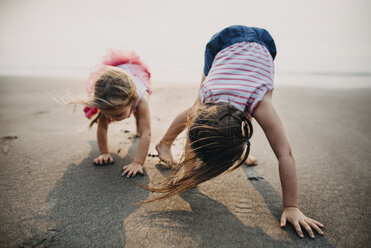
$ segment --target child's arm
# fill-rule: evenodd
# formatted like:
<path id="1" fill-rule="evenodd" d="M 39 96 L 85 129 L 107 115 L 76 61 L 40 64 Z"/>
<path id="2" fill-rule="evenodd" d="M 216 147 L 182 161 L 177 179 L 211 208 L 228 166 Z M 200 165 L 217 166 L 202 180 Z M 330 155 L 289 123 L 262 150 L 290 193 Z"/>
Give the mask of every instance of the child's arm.
<path id="1" fill-rule="evenodd" d="M 159 155 L 159 159 L 164 162 L 167 166 L 171 166 L 175 163 L 172 155 L 171 148 L 172 144 L 178 135 L 186 128 L 187 120 L 194 114 L 194 110 L 201 104 L 200 99 L 200 90 L 199 88 L 195 102 L 192 106 L 184 110 L 178 114 L 170 125 L 160 142 L 156 145 L 156 149 Z M 201 81 L 201 85 L 205 81 L 205 76 L 203 73 Z"/>
<path id="2" fill-rule="evenodd" d="M 300 237 L 303 237 L 301 226 L 307 231 L 311 238 L 315 238 L 311 228 L 315 229 L 319 234 L 323 234 L 319 227 L 323 227 L 322 224 L 305 216 L 298 208 L 297 191 L 298 186 L 296 172 L 295 163 L 290 146 L 281 121 L 272 104 L 272 92 L 269 92 L 258 106 L 254 113 L 254 117 L 262 128 L 265 133 L 270 144 L 279 162 L 279 172 L 283 195 L 283 201 L 284 211 L 281 218 L 281 227 L 286 226 L 286 220 L 292 223 Z"/>
<path id="3" fill-rule="evenodd" d="M 135 176 L 138 172 L 139 173 L 143 174 L 143 167 L 148 151 L 150 143 L 151 137 L 151 130 L 150 117 L 149 102 L 148 95 L 144 95 L 140 101 L 137 107 L 137 115 L 140 133 L 141 133 L 140 139 L 135 157 L 133 162 L 129 165 L 124 166 L 122 175 L 127 174 L 127 177 Z"/>
<path id="4" fill-rule="evenodd" d="M 108 142 L 107 138 L 108 124 L 109 121 L 105 115 L 102 115 L 97 121 L 98 126 L 97 131 L 97 139 L 98 145 L 100 152 L 100 156 L 95 159 L 94 158 L 94 163 L 97 164 L 102 164 L 113 163 L 113 159 L 109 153 L 108 148 Z"/>

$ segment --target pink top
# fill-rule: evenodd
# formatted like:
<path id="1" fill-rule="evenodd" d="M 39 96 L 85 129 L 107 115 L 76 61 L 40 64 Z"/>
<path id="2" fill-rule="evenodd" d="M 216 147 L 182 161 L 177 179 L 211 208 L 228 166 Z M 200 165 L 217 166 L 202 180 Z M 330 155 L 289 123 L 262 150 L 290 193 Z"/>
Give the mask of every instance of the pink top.
<path id="1" fill-rule="evenodd" d="M 217 54 L 214 60 L 208 75 L 205 79 L 201 86 L 200 95 L 202 103 L 213 102 L 227 102 L 231 104 L 241 111 L 252 115 L 257 106 L 267 92 L 273 90 L 274 66 L 272 57 L 267 49 L 263 46 L 254 42 L 243 42 L 236 43 L 224 49 Z"/>
<path id="2" fill-rule="evenodd" d="M 137 54 L 133 52 L 129 51 L 125 51 L 110 49 L 104 58 L 101 64 L 95 67 L 91 73 L 86 83 L 86 89 L 89 95 L 94 94 L 94 85 L 97 79 L 104 69 L 104 65 L 115 66 L 123 70 L 131 77 L 135 84 L 138 96 L 138 100 L 132 111 L 134 111 L 139 101 L 142 97 L 145 91 L 148 91 L 151 95 L 152 91 L 150 78 L 151 76 L 147 66 L 142 62 Z M 85 116 L 90 119 L 98 113 L 98 109 L 91 107 L 84 107 Z"/>

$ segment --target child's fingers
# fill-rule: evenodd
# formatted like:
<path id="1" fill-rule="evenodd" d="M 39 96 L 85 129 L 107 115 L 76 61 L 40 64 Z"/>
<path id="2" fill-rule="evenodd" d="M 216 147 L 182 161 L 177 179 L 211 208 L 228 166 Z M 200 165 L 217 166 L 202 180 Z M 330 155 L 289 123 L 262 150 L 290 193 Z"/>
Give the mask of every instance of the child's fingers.
<path id="1" fill-rule="evenodd" d="M 124 172 L 123 170 L 122 176 L 126 175 L 128 177 L 134 177 L 139 173 L 141 173 L 143 176 L 143 168 L 137 168 L 139 169 L 134 168 L 130 168 L 130 165 L 127 165 L 123 167 Z"/>
<path id="2" fill-rule="evenodd" d="M 135 175 L 134 176 L 138 175 L 143 176 L 144 176 L 144 172 L 143 168 L 141 168 L 137 170 Z"/>
<path id="3" fill-rule="evenodd" d="M 109 157 L 104 157 L 104 163 L 107 164 L 110 162 L 111 158 Z"/>
<path id="4" fill-rule="evenodd" d="M 323 227 L 325 226 L 321 223 L 313 219 L 309 218 L 308 219 L 313 222 L 317 225 L 321 227 Z"/>
<path id="5" fill-rule="evenodd" d="M 316 230 L 317 233 L 321 235 L 323 235 L 323 233 L 319 226 L 310 219 L 308 217 L 308 220 L 306 222 L 315 230 Z"/>
<path id="6" fill-rule="evenodd" d="M 112 157 L 109 157 L 109 162 L 111 163 L 115 162 L 114 161 Z"/>
<path id="7" fill-rule="evenodd" d="M 122 174 L 123 177 L 126 173 L 127 173 L 129 169 L 128 166 L 124 166 L 123 169 L 124 170 Z"/>
<path id="8" fill-rule="evenodd" d="M 311 238 L 315 238 L 314 234 L 310 226 L 305 220 L 301 220 L 300 223 L 300 224 L 306 231 Z"/>
<path id="9" fill-rule="evenodd" d="M 302 238 L 304 238 L 304 236 L 301 229 L 300 224 L 298 222 L 294 222 L 296 223 L 293 223 L 293 225 L 298 235 Z"/>
<path id="10" fill-rule="evenodd" d="M 127 175 L 127 177 L 131 177 L 131 176 L 133 173 L 132 169 L 131 171 L 130 169 Z"/>
<path id="11" fill-rule="evenodd" d="M 285 227 L 286 225 L 286 215 L 284 212 L 281 217 L 281 219 L 280 223 L 281 227 Z"/>

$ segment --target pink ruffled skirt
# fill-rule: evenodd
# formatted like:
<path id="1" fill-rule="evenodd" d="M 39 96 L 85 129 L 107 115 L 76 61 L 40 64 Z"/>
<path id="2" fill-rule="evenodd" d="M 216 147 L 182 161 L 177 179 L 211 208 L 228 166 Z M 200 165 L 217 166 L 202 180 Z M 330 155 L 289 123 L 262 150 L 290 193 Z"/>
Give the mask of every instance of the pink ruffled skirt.
<path id="1" fill-rule="evenodd" d="M 100 65 L 94 68 L 88 79 L 86 83 L 86 89 L 89 95 L 94 94 L 94 84 L 106 65 L 111 66 L 116 66 L 121 65 L 126 63 L 133 75 L 141 79 L 147 87 L 148 91 L 152 93 L 151 81 L 150 80 L 151 75 L 148 68 L 135 52 L 110 49 L 107 53 Z M 93 107 L 86 106 L 84 109 L 85 115 L 89 119 L 98 113 L 98 109 Z"/>

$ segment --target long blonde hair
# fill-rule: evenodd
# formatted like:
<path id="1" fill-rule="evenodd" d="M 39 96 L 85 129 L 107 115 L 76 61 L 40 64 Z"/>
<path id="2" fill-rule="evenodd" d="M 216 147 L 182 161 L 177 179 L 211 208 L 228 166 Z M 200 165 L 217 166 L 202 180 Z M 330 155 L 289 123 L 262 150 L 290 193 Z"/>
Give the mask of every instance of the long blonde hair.
<path id="1" fill-rule="evenodd" d="M 176 171 L 168 180 L 158 187 L 143 187 L 152 192 L 164 193 L 160 196 L 143 202 L 147 203 L 166 198 L 185 191 L 191 188 L 195 187 L 199 184 L 217 176 L 228 170 L 231 171 L 237 168 L 245 162 L 249 154 L 250 148 L 250 141 L 253 131 L 252 124 L 245 114 L 228 103 L 207 103 L 200 107 L 194 117 L 189 120 L 187 136 L 188 141 L 186 147 L 182 160 L 177 166 Z M 182 175 L 179 178 L 179 171 Z"/>
<path id="2" fill-rule="evenodd" d="M 101 73 L 98 77 L 94 84 L 94 92 L 93 96 L 85 100 L 81 100 L 73 103 L 83 104 L 83 105 L 96 108 L 99 110 L 104 110 L 113 109 L 124 106 L 127 106 L 137 101 L 138 97 L 136 90 L 136 86 L 130 76 L 123 71 L 115 67 L 109 66 L 105 66 Z M 102 112 L 98 111 L 97 115 L 93 118 L 89 126 L 90 128 L 101 117 L 101 113 Z"/>

